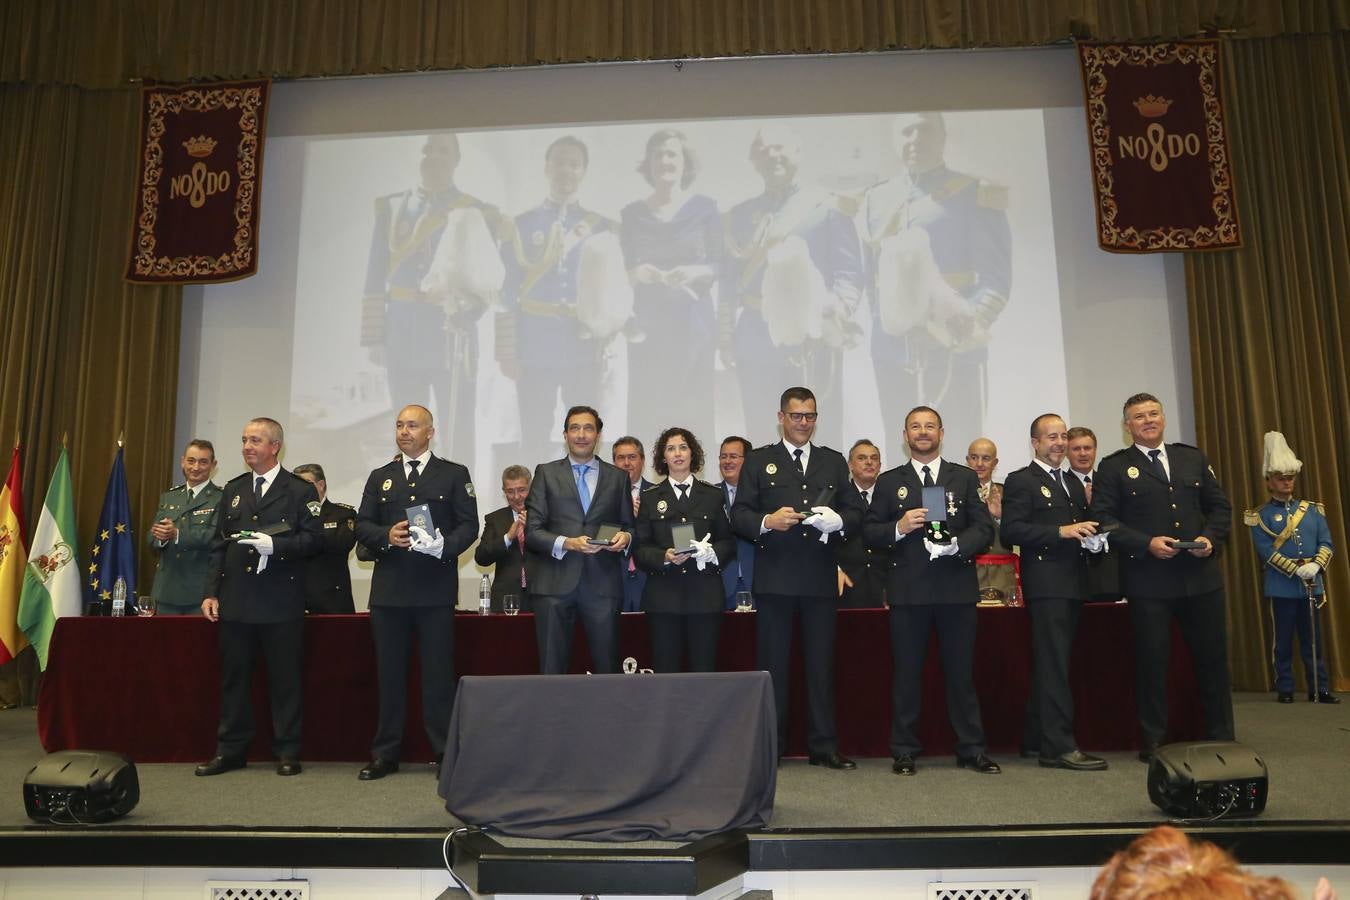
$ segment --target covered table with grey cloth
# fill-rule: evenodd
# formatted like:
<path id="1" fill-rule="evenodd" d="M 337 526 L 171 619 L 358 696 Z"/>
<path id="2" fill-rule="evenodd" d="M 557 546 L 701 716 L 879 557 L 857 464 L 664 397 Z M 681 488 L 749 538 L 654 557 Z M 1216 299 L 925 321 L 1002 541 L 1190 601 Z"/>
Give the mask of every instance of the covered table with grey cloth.
<path id="1" fill-rule="evenodd" d="M 685 840 L 738 828 L 766 826 L 771 818 L 776 786 L 776 722 L 772 688 L 767 672 L 538 676 L 466 676 L 461 678 L 446 745 L 439 790 L 448 811 L 468 824 L 521 837 L 593 840 Z"/>

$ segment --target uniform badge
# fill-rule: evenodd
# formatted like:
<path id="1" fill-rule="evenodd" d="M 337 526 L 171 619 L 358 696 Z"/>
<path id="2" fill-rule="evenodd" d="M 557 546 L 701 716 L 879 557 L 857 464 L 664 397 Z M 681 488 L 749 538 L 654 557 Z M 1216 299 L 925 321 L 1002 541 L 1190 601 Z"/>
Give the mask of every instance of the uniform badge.
<path id="1" fill-rule="evenodd" d="M 1139 469 L 1134 466 L 1130 466 L 1126 471 L 1127 476 L 1132 479 L 1136 479 L 1139 477 L 1140 473 Z"/>
<path id="2" fill-rule="evenodd" d="M 657 502 L 657 511 L 662 514 L 666 513 L 668 509 L 668 504 L 666 500 L 663 499 Z"/>
<path id="3" fill-rule="evenodd" d="M 897 496 L 899 500 L 904 501 L 907 497 L 909 492 L 907 486 L 902 485 L 898 488 L 897 492 Z"/>
<path id="4" fill-rule="evenodd" d="M 237 493 L 233 498 L 231 504 L 231 508 L 236 508 L 239 506 L 241 497 Z"/>
<path id="5" fill-rule="evenodd" d="M 392 487 L 392 479 L 385 479 L 382 485 L 382 490 L 389 491 Z"/>
<path id="6" fill-rule="evenodd" d="M 1050 489 L 1046 486 L 1042 485 L 1040 490 L 1044 497 L 1048 499 L 1052 498 L 1052 493 Z"/>
<path id="7" fill-rule="evenodd" d="M 777 464 L 771 462 L 765 466 L 765 470 L 766 474 L 770 475 L 774 475 L 778 470 Z"/>
<path id="8" fill-rule="evenodd" d="M 1283 514 L 1277 512 L 1273 517 L 1273 521 L 1277 523 L 1282 522 L 1284 518 Z"/>
<path id="9" fill-rule="evenodd" d="M 465 486 L 466 493 L 470 497 L 475 497 L 475 491 L 472 482 L 468 482 Z"/>
<path id="10" fill-rule="evenodd" d="M 542 247 L 545 242 L 545 236 L 543 232 L 537 229 L 531 236 L 530 240 L 532 245 L 536 247 Z"/>
<path id="11" fill-rule="evenodd" d="M 310 513 L 316 517 L 321 514 L 321 503 L 316 500 L 307 502 L 306 506 Z"/>

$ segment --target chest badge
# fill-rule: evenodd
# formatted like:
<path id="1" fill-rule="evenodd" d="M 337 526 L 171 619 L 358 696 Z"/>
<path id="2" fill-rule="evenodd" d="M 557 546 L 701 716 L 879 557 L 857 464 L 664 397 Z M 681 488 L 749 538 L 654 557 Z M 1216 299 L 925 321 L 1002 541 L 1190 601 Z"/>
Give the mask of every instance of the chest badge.
<path id="1" fill-rule="evenodd" d="M 386 478 L 382 484 L 382 490 L 387 491 L 392 488 L 392 479 Z"/>
<path id="2" fill-rule="evenodd" d="M 1052 498 L 1052 493 L 1049 487 L 1042 485 L 1040 489 L 1044 497 L 1048 499 Z"/>
<path id="3" fill-rule="evenodd" d="M 771 475 L 775 475 L 778 470 L 776 463 L 769 462 L 765 467 L 766 474 Z"/>
<path id="4" fill-rule="evenodd" d="M 949 516 L 955 516 L 957 512 L 956 504 L 954 498 L 954 493 L 949 491 L 950 492 L 946 492 L 947 501 L 947 512 Z"/>
<path id="5" fill-rule="evenodd" d="M 657 511 L 661 514 L 665 514 L 669 508 L 668 504 L 666 500 L 663 499 L 658 501 L 657 506 Z"/>
<path id="6" fill-rule="evenodd" d="M 1131 479 L 1137 479 L 1140 474 L 1140 470 L 1134 466 L 1130 466 L 1126 471 L 1127 476 Z"/>
<path id="7" fill-rule="evenodd" d="M 237 508 L 240 504 L 241 495 L 236 494 L 233 498 L 231 504 L 231 508 Z"/>
<path id="8" fill-rule="evenodd" d="M 898 488 L 897 492 L 897 496 L 899 500 L 904 501 L 907 497 L 909 492 L 907 486 L 902 485 Z"/>

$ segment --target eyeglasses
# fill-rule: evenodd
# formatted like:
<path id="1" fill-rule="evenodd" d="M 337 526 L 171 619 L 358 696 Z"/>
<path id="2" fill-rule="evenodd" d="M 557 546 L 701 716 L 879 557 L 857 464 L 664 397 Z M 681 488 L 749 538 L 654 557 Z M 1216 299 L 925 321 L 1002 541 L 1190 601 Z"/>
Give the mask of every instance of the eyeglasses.
<path id="1" fill-rule="evenodd" d="M 807 413 L 799 412 L 788 412 L 786 414 L 791 421 L 798 424 L 803 423 L 814 423 L 817 421 L 818 413 L 812 412 Z"/>

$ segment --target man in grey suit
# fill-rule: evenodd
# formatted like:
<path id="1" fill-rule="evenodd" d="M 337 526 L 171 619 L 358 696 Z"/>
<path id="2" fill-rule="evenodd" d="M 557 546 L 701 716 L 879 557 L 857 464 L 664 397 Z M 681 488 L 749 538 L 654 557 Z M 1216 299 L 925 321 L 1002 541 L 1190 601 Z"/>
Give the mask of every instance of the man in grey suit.
<path id="1" fill-rule="evenodd" d="M 568 671 L 575 621 L 580 618 L 589 646 L 594 673 L 617 672 L 617 615 L 623 596 L 623 575 L 634 522 L 629 478 L 615 466 L 594 457 L 604 423 L 591 406 L 573 406 L 565 416 L 564 437 L 568 453 L 565 458 L 537 466 L 526 503 L 526 573 L 534 598 L 536 633 L 542 674 L 564 674 Z M 610 544 L 591 543 L 603 525 L 617 526 L 619 530 Z"/>

